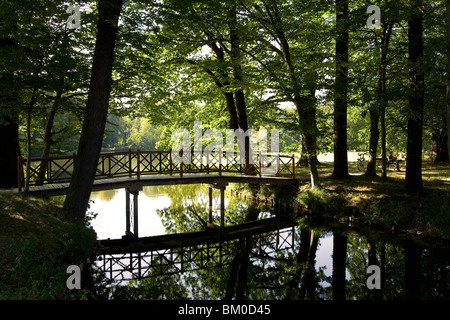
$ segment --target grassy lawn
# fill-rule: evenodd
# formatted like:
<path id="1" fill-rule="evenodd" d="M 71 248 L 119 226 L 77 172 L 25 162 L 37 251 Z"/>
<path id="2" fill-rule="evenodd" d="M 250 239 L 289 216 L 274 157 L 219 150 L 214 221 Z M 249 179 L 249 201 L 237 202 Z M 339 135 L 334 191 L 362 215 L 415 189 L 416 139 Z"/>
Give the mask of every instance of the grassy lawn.
<path id="1" fill-rule="evenodd" d="M 450 239 L 450 171 L 448 165 L 434 164 L 429 161 L 423 161 L 423 177 L 424 191 L 422 195 L 414 197 L 407 196 L 404 192 L 405 169 L 403 163 L 400 167 L 400 173 L 393 167 L 389 169 L 385 180 L 381 179 L 381 169 L 378 165 L 378 177 L 367 177 L 357 170 L 356 162 L 349 162 L 349 168 L 350 178 L 345 180 L 332 180 L 333 163 L 327 162 L 322 162 L 319 168 L 320 182 L 323 189 L 315 191 L 309 191 L 309 173 L 307 168 L 296 168 L 300 182 L 300 191 L 296 199 L 297 203 L 312 215 L 330 217 L 341 220 L 350 220 L 370 225 L 374 224 L 392 230 L 399 230 L 422 236 Z"/>

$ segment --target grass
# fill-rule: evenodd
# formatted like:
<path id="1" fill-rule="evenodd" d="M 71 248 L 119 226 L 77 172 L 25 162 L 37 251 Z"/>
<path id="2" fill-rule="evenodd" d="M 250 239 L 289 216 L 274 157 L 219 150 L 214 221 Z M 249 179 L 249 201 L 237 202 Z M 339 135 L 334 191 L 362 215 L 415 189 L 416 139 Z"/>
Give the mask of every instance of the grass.
<path id="1" fill-rule="evenodd" d="M 70 292 L 66 287 L 67 274 L 66 270 L 69 265 L 83 263 L 90 254 L 95 243 L 95 234 L 82 223 L 72 224 L 65 221 L 61 218 L 61 207 L 57 200 L 49 200 L 23 196 L 13 192 L 0 192 L 0 264 L 0 299 L 78 299 L 88 292 L 82 290 Z"/>
<path id="2" fill-rule="evenodd" d="M 401 166 L 402 171 L 398 172 L 393 168 L 389 170 L 385 180 L 381 179 L 381 172 L 377 171 L 378 177 L 366 177 L 357 170 L 356 162 L 349 162 L 349 168 L 350 178 L 341 181 L 332 179 L 333 163 L 325 162 L 321 163 L 319 170 L 321 189 L 309 191 L 309 173 L 307 168 L 296 168 L 300 182 L 299 192 L 294 202 L 302 208 L 304 213 L 311 216 L 337 219 L 372 225 L 378 225 L 389 230 L 398 230 L 422 236 L 450 239 L 450 172 L 448 164 L 434 164 L 429 161 L 423 161 L 423 178 L 424 192 L 420 196 L 412 197 L 404 193 L 405 168 Z"/>

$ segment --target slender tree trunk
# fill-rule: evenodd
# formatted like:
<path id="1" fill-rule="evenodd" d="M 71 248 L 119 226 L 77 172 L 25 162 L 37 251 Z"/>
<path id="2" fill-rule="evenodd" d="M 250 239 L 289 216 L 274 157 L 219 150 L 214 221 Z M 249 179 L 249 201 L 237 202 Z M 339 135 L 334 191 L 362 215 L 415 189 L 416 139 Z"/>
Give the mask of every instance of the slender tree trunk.
<path id="1" fill-rule="evenodd" d="M 387 175 L 387 163 L 386 138 L 386 124 L 385 119 L 386 121 L 385 114 L 385 109 L 383 109 L 382 112 L 380 119 L 381 135 L 381 153 L 382 175 L 382 179 L 386 179 Z"/>
<path id="2" fill-rule="evenodd" d="M 381 147 L 382 179 L 386 179 L 387 175 L 387 165 L 386 161 L 387 157 L 386 142 L 386 118 L 385 116 L 388 105 L 386 94 L 386 85 L 387 53 L 389 45 L 391 35 L 392 31 L 393 22 L 389 22 L 391 23 L 386 23 L 383 29 L 382 43 L 380 49 L 380 70 L 379 75 L 380 79 L 379 90 L 379 101 L 381 113 Z"/>
<path id="3" fill-rule="evenodd" d="M 18 119 L 18 115 L 5 116 L 0 124 L 0 139 L 3 149 L 0 153 L 0 167 L 5 169 L 0 180 L 0 188 L 8 188 L 17 187 L 18 183 L 17 179 L 19 170 L 23 169 L 17 167 L 17 157 L 20 155 L 18 128 L 19 130 Z"/>
<path id="4" fill-rule="evenodd" d="M 81 136 L 80 139 L 76 161 L 72 178 L 64 204 L 64 209 L 65 215 L 68 220 L 79 220 L 84 219 L 92 187 L 94 181 L 103 139 L 104 131 L 108 113 L 109 101 L 112 81 L 111 77 L 114 58 L 114 51 L 120 13 L 122 8 L 122 0 L 98 0 L 98 20 L 96 46 L 94 52 L 91 80 Z"/>
<path id="5" fill-rule="evenodd" d="M 432 134 L 431 141 L 432 139 L 432 151 L 434 158 L 434 163 L 445 163 L 449 162 L 447 144 L 448 135 L 447 131 L 448 131 L 445 127 L 443 130 L 435 129 Z M 446 126 L 445 119 L 443 119 L 444 121 L 444 126 Z"/>
<path id="6" fill-rule="evenodd" d="M 305 228 L 301 228 L 300 235 L 300 247 L 295 260 L 296 266 L 296 271 L 292 278 L 291 285 L 292 288 L 287 294 L 286 300 L 292 300 L 299 299 L 299 286 L 302 274 L 305 267 L 308 256 L 308 253 L 310 249 L 311 241 L 311 231 Z"/>
<path id="7" fill-rule="evenodd" d="M 53 103 L 46 122 L 45 130 L 43 140 L 43 150 L 41 156 L 42 159 L 39 168 L 38 177 L 36 183 L 38 185 L 42 185 L 44 181 L 47 162 L 46 158 L 49 157 L 52 140 L 53 133 L 52 132 L 54 121 L 60 100 L 63 92 L 59 90 L 56 95 L 55 99 Z"/>
<path id="8" fill-rule="evenodd" d="M 376 176 L 376 166 L 377 150 L 379 137 L 380 133 L 378 128 L 379 124 L 379 115 L 377 110 L 369 110 L 370 120 L 370 126 L 369 149 L 369 159 L 367 165 L 367 169 L 365 175 L 368 176 Z"/>
<path id="9" fill-rule="evenodd" d="M 32 112 L 37 99 L 38 94 L 38 90 L 35 86 L 32 93 L 26 115 L 26 153 L 27 151 L 26 159 L 27 157 L 25 176 L 26 176 L 24 189 L 24 193 L 27 194 L 29 190 L 31 178 L 31 141 L 31 128 Z"/>
<path id="10" fill-rule="evenodd" d="M 222 79 L 227 79 L 222 82 L 218 79 L 212 71 L 208 69 L 206 72 L 213 77 L 215 83 L 223 93 L 226 103 L 227 110 L 229 114 L 230 118 L 230 122 L 229 127 L 234 130 L 237 130 L 239 127 L 238 117 L 233 92 L 228 89 L 230 82 L 229 77 L 226 70 L 219 70 L 218 72 Z M 219 47 L 215 42 L 211 41 L 212 42 L 208 44 L 215 54 L 217 59 L 223 64 L 225 60 L 224 53 L 224 49 Z M 207 34 L 210 34 L 209 30 L 204 32 Z"/>
<path id="11" fill-rule="evenodd" d="M 346 284 L 345 275 L 346 267 L 347 245 L 347 236 L 341 235 L 335 233 L 333 237 L 333 267 L 332 280 L 333 300 L 345 300 L 345 292 Z"/>
<path id="12" fill-rule="evenodd" d="M 447 119 L 447 143 L 448 149 L 449 165 L 450 163 L 450 45 L 447 50 L 447 65 L 446 67 L 447 71 L 446 84 L 446 99 Z M 450 39 L 450 0 L 446 0 L 447 16 L 447 39 Z"/>
<path id="13" fill-rule="evenodd" d="M 405 184 L 405 190 L 407 194 L 412 195 L 418 194 L 423 190 L 422 173 L 422 138 L 423 120 L 424 98 L 424 75 L 421 62 L 423 54 L 423 20 L 421 8 L 422 8 L 422 0 L 410 0 L 414 11 L 408 23 L 409 53 L 409 62 L 412 68 L 409 74 L 410 90 L 410 95 L 409 102 L 411 114 L 408 121 L 407 154 L 407 158 Z"/>
<path id="14" fill-rule="evenodd" d="M 237 115 L 236 108 L 234 101 L 234 97 L 232 92 L 224 92 L 227 108 L 230 118 L 230 123 L 229 125 L 231 129 L 236 130 L 239 128 Z"/>
<path id="15" fill-rule="evenodd" d="M 387 107 L 386 90 L 386 81 L 387 55 L 392 29 L 392 22 L 388 22 L 384 24 L 382 32 L 380 48 L 380 64 L 377 76 L 377 99 L 378 103 L 376 107 L 370 110 L 371 126 L 370 133 L 369 156 L 369 160 L 366 175 L 372 176 L 376 176 L 376 162 L 378 142 L 380 134 L 378 127 L 379 119 L 381 124 L 381 148 L 382 178 L 386 178 L 386 139 L 385 116 L 385 111 Z"/>
<path id="16" fill-rule="evenodd" d="M 290 46 L 285 34 L 279 10 L 277 1 L 263 1 L 263 4 L 272 24 L 274 30 L 274 34 L 278 39 L 280 46 L 280 50 L 276 50 L 282 59 L 285 65 L 289 81 L 288 89 L 285 93 L 289 96 L 296 107 L 299 117 L 299 124 L 302 137 L 302 145 L 306 150 L 302 149 L 302 153 L 305 152 L 308 159 L 308 165 L 310 170 L 311 184 L 311 189 L 320 186 L 319 181 L 319 177 L 317 167 L 318 163 L 317 158 L 317 132 L 315 102 L 315 91 L 316 83 L 309 86 L 306 98 L 303 89 L 299 79 L 298 72 L 295 67 L 291 58 Z"/>
<path id="17" fill-rule="evenodd" d="M 376 244 L 372 241 L 368 241 L 368 264 L 371 265 L 375 265 L 379 266 L 376 253 Z M 379 300 L 380 298 L 380 294 L 378 289 L 374 290 L 371 290 L 367 289 L 368 295 L 369 297 L 372 296 L 374 300 Z"/>
<path id="18" fill-rule="evenodd" d="M 421 260 L 422 250 L 411 244 L 406 244 L 404 247 L 404 253 L 405 275 L 405 287 L 406 299 L 412 300 L 416 300 L 420 299 L 421 294 L 420 289 Z"/>
<path id="19" fill-rule="evenodd" d="M 241 129 L 246 133 L 248 129 L 248 123 L 246 109 L 246 104 L 244 91 L 242 87 L 243 82 L 242 71 L 242 53 L 240 49 L 240 38 L 238 30 L 237 11 L 235 7 L 230 11 L 230 43 L 231 45 L 230 54 L 232 65 L 234 88 L 234 95 L 239 129 Z M 250 163 L 250 139 L 247 135 L 244 142 L 245 144 L 245 171 L 250 173 L 254 171 Z"/>
<path id="20" fill-rule="evenodd" d="M 239 239 L 236 254 L 230 266 L 230 275 L 228 280 L 224 300 L 232 300 L 235 291 L 235 296 L 237 300 L 242 300 L 245 298 L 245 294 L 247 283 L 249 259 L 252 247 L 252 236 Z M 257 219 L 260 212 L 256 204 L 251 204 L 248 208 L 245 219 L 245 222 L 253 221 Z"/>
<path id="21" fill-rule="evenodd" d="M 307 292 L 308 294 L 308 298 L 313 301 L 315 298 L 316 276 L 315 263 L 316 254 L 318 245 L 319 237 L 313 230 L 311 234 L 310 244 L 307 258 L 305 270 L 300 289 L 299 294 L 299 299 L 303 301 L 306 297 Z"/>
<path id="22" fill-rule="evenodd" d="M 318 162 L 317 160 L 316 131 L 314 127 L 315 119 L 315 109 L 305 107 L 299 100 L 294 103 L 296 105 L 299 117 L 300 125 L 302 133 L 302 139 L 306 148 L 306 155 L 308 160 L 308 164 L 310 172 L 310 176 L 311 188 L 314 188 L 320 186 L 319 177 L 317 166 Z"/>
<path id="23" fill-rule="evenodd" d="M 333 179 L 344 179 L 349 177 L 348 168 L 347 141 L 347 113 L 348 75 L 348 45 L 349 41 L 348 24 L 348 0 L 336 0 L 336 23 L 338 30 L 338 35 L 336 41 L 336 74 L 334 94 L 334 164 Z"/>
<path id="24" fill-rule="evenodd" d="M 0 153 L 0 168 L 4 168 L 0 181 L 0 188 L 8 189 L 18 186 L 18 171 L 23 169 L 17 167 L 17 159 L 20 153 L 18 129 L 19 131 L 19 114 L 15 105 L 17 100 L 18 94 L 17 92 L 10 92 L 7 97 L 0 96 L 1 107 L 0 130 L 0 139 L 2 150 Z M 16 40 L 12 37 L 7 37 L 5 38 L 0 38 L 0 48 L 8 48 L 17 45 Z M 17 30 L 17 23 L 15 23 L 11 34 L 15 34 Z M 0 68 L 3 68 L 3 64 L 0 64 Z"/>

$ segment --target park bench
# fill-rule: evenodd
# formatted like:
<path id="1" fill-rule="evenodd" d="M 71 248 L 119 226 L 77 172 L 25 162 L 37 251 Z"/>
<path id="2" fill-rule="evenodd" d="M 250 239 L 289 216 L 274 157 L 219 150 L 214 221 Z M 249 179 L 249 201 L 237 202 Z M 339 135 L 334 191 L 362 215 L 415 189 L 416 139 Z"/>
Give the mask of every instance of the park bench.
<path id="1" fill-rule="evenodd" d="M 394 160 L 389 160 L 387 157 L 386 160 L 387 169 L 389 169 L 389 166 L 394 166 L 395 164 L 397 171 L 401 171 L 399 166 L 401 162 L 403 162 L 404 161 L 400 159 Z M 380 158 L 378 158 L 376 159 L 380 161 L 382 160 L 381 156 Z"/>

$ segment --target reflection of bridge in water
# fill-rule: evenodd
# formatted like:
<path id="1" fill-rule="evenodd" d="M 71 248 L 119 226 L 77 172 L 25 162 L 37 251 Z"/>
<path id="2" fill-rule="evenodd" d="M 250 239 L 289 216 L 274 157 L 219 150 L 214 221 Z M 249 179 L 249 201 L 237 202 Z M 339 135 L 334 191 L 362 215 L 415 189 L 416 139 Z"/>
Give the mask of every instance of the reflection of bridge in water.
<path id="1" fill-rule="evenodd" d="M 108 280 L 119 282 L 124 280 L 139 279 L 181 273 L 208 268 L 219 267 L 231 264 L 241 245 L 245 246 L 247 241 L 251 241 L 252 255 L 260 257 L 266 256 L 281 250 L 294 249 L 295 224 L 287 219 L 269 218 L 218 229 L 209 229 L 205 231 L 140 238 L 127 238 L 112 240 L 101 240 L 98 251 L 96 265 Z"/>

